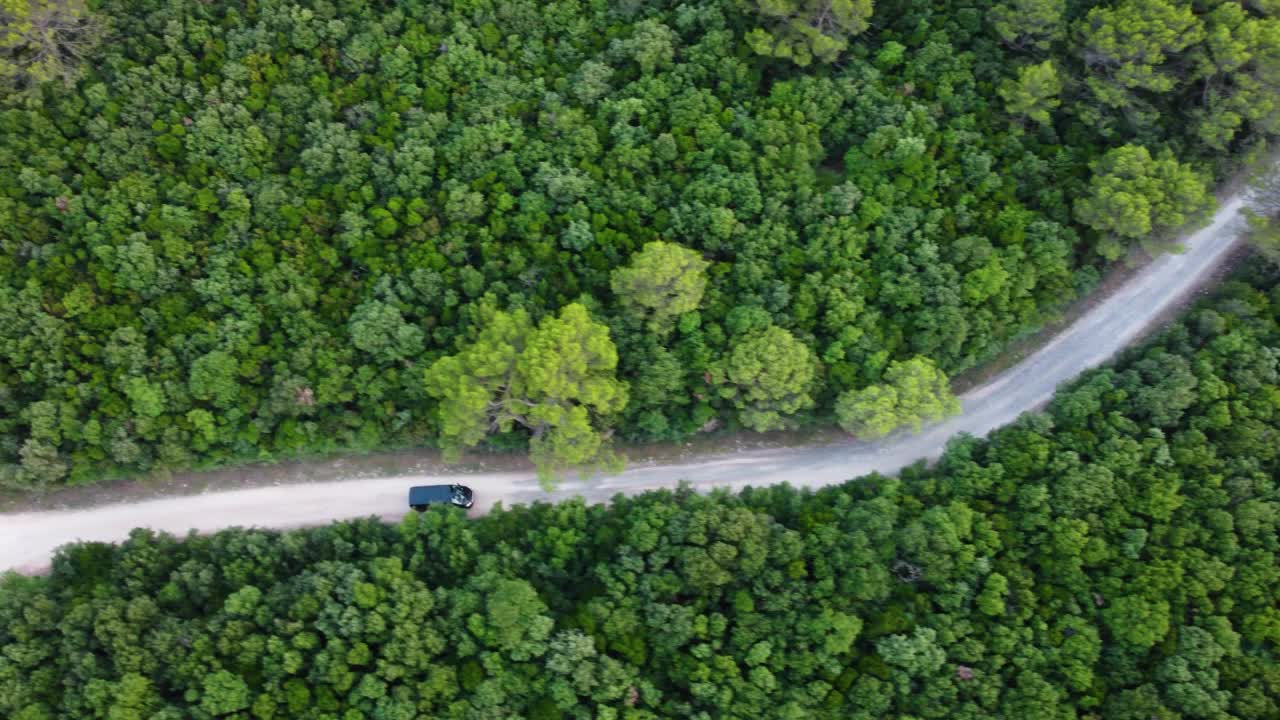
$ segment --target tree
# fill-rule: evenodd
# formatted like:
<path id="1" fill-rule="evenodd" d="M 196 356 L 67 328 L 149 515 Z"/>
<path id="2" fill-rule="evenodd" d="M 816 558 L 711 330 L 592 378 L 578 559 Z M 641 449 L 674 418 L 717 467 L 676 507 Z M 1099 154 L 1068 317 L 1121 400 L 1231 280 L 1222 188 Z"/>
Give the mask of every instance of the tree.
<path id="1" fill-rule="evenodd" d="M 1013 0 L 1009 2 L 997 4 L 990 9 L 987 16 L 993 27 L 1004 42 L 1019 50 L 1033 49 L 1041 51 L 1047 50 L 1051 43 L 1063 38 L 1065 27 L 1063 17 L 1065 0 Z"/>
<path id="2" fill-rule="evenodd" d="M 42 82 L 58 79 L 68 81 L 77 74 L 82 63 L 97 43 L 104 29 L 101 19 L 92 13 L 83 0 L 0 0 L 0 88 L 23 90 Z"/>
<path id="3" fill-rule="evenodd" d="M 1220 151 L 1228 150 L 1231 142 L 1247 124 L 1254 133 L 1272 134 L 1280 130 L 1280 42 L 1280 17 L 1258 17 L 1238 3 L 1220 3 L 1205 16 L 1206 38 L 1195 54 L 1197 75 L 1202 76 L 1204 108 L 1195 112 L 1200 124 L 1198 135 L 1205 144 Z"/>
<path id="4" fill-rule="evenodd" d="M 787 426 L 787 416 L 814 405 L 809 393 L 816 379 L 818 367 L 817 360 L 811 349 L 784 329 L 776 326 L 770 326 L 762 330 L 751 332 L 737 340 L 724 361 L 711 370 L 712 382 L 721 386 L 720 395 L 733 400 L 743 425 L 758 432 L 781 429 Z"/>
<path id="5" fill-rule="evenodd" d="M 614 293 L 625 306 L 652 313 L 649 326 L 656 331 L 668 330 L 673 319 L 696 309 L 701 301 L 707 282 L 705 271 L 709 264 L 697 252 L 672 243 L 653 241 L 645 244 L 641 251 L 633 256 L 628 266 L 614 270 L 611 276 L 611 286 Z"/>
<path id="6" fill-rule="evenodd" d="M 237 378 L 238 368 L 235 359 L 229 354 L 223 351 L 213 351 L 199 357 L 192 363 L 188 383 L 192 396 L 198 399 L 209 401 L 217 407 L 225 409 L 233 406 L 239 395 L 239 384 Z"/>
<path id="7" fill-rule="evenodd" d="M 1176 4 L 1163 0 L 1127 0 L 1113 7 L 1094 7 L 1084 20 L 1084 54 L 1087 67 L 1100 69 L 1106 75 L 1095 75 L 1089 78 L 1089 84 L 1104 104 L 1122 108 L 1132 102 L 1125 91 L 1139 89 L 1158 93 L 1172 91 L 1180 78 L 1166 62 L 1204 39 L 1204 27 L 1189 4 Z"/>
<path id="8" fill-rule="evenodd" d="M 960 402 L 952 395 L 947 376 L 928 358 L 916 357 L 906 361 L 894 361 L 885 372 L 883 383 L 858 390 L 847 391 L 838 397 L 835 408 L 838 420 L 842 428 L 861 437 L 873 438 L 885 435 L 897 428 L 908 425 L 918 432 L 925 422 L 931 422 L 960 412 Z"/>
<path id="9" fill-rule="evenodd" d="M 211 715 L 225 715 L 248 707 L 250 703 L 249 690 L 243 679 L 225 670 L 220 670 L 206 676 L 204 680 L 204 690 L 200 706 L 202 710 Z"/>
<path id="10" fill-rule="evenodd" d="M 804 394 L 814 402 L 780 418 L 826 422 L 840 392 L 879 383 L 890 360 L 926 354 L 948 373 L 996 353 L 1065 297 L 1084 291 L 1128 241 L 1075 220 L 1071 205 L 1087 188 L 1090 162 L 1126 143 L 1170 151 L 1196 170 L 1222 169 L 1280 129 L 1280 27 L 1273 0 L 1240 2 L 1011 0 L 884 9 L 878 41 L 858 48 L 871 18 L 872 0 L 771 0 L 610 4 L 609 12 L 527 12 L 525 0 L 480 19 L 462 3 L 384 16 L 359 3 L 334 16 L 323 2 L 285 11 L 280 3 L 126 3 L 121 0 L 0 0 L 4 41 L 35 47 L 66 34 L 39 18 L 92 11 L 126 42 L 99 42 L 80 82 L 0 81 L 0 482 L 69 484 L 130 472 L 435 441 L 438 401 L 423 390 L 421 369 L 473 340 L 476 302 L 487 293 L 540 319 L 577 299 L 608 327 L 623 359 L 615 377 L 630 384 L 625 438 L 678 441 L 739 413 L 705 378 L 738 342 L 774 323 L 811 348 L 824 365 Z M 593 411 L 564 413 L 564 433 L 536 442 L 538 452 L 558 456 L 603 431 Z M 45 400 L 57 406 L 58 437 L 29 437 L 26 409 Z M 1189 14 L 1204 28 L 1166 41 L 1153 21 Z M 1089 75 L 1121 105 L 1078 100 L 1075 84 Z M 1127 79 L 1128 65 L 1147 67 L 1170 91 Z M 1205 422 L 1242 429 L 1226 401 Z M 494 444 L 525 444 L 529 433 L 520 426 Z M 554 53 L 522 46 L 551 40 Z"/>
<path id="11" fill-rule="evenodd" d="M 673 31 L 657 19 L 648 18 L 635 23 L 631 37 L 623 39 L 614 39 L 609 50 L 618 57 L 634 60 L 644 75 L 650 75 L 657 69 L 668 66 L 674 58 L 674 44 L 677 37 Z"/>
<path id="12" fill-rule="evenodd" d="M 472 584 L 486 596 L 484 616 L 474 616 L 468 627 L 487 646 L 503 652 L 514 660 L 526 660 L 543 655 L 547 649 L 547 641 L 554 626 L 554 620 L 547 616 L 547 607 L 533 586 L 523 579 L 501 578 L 490 575 L 477 576 Z"/>
<path id="13" fill-rule="evenodd" d="M 1019 67 L 1017 79 L 1008 79 L 1002 82 L 998 90 L 1005 103 L 1006 112 L 1015 117 L 1026 117 L 1043 126 L 1051 125 L 1051 111 L 1059 106 L 1060 102 L 1057 97 L 1062 89 L 1062 83 L 1058 78 L 1057 71 L 1052 60 L 1046 60 L 1041 64 Z"/>
<path id="14" fill-rule="evenodd" d="M 1269 167 L 1257 173 L 1251 181 L 1247 194 L 1246 207 L 1245 212 L 1251 227 L 1249 239 L 1258 252 L 1273 263 L 1280 265 L 1280 169 Z"/>
<path id="15" fill-rule="evenodd" d="M 946 652 L 937 644 L 937 632 L 934 628 L 919 626 L 909 635 L 893 635 L 879 640 L 876 644 L 876 650 L 887 663 L 899 668 L 911 677 L 923 677 L 939 669 L 946 662 Z"/>
<path id="16" fill-rule="evenodd" d="M 1145 597 L 1137 595 L 1124 595 L 1102 610 L 1103 619 L 1115 637 L 1122 641 L 1144 649 L 1152 646 L 1164 639 L 1170 628 L 1170 608 L 1168 602 L 1162 599 L 1153 601 Z"/>
<path id="17" fill-rule="evenodd" d="M 766 23 L 766 28 L 756 29 L 747 34 L 746 41 L 755 52 L 762 55 L 790 60 L 803 67 L 815 60 L 826 63 L 834 61 L 846 48 L 850 37 L 860 34 L 867 29 L 873 6 L 871 0 L 739 0 L 759 14 Z"/>
<path id="18" fill-rule="evenodd" d="M 613 460 L 606 447 L 603 424 L 623 409 L 627 401 L 627 388 L 614 377 L 618 355 L 605 326 L 592 321 L 585 307 L 575 303 L 564 306 L 559 315 L 545 318 L 535 328 L 524 309 L 507 312 L 491 310 L 477 338 L 458 353 L 436 361 L 425 373 L 426 392 L 441 400 L 438 412 L 441 444 L 448 458 L 456 459 L 462 448 L 474 446 L 492 432 L 509 432 L 517 424 L 530 431 L 530 450 L 541 480 L 549 485 L 562 469 Z"/>
<path id="19" fill-rule="evenodd" d="M 358 348 L 373 355 L 379 362 L 390 363 L 412 358 L 420 354 L 423 349 L 424 334 L 421 329 L 406 322 L 401 313 L 395 306 L 376 300 L 371 300 L 360 304 L 352 314 L 349 324 L 349 329 L 353 344 Z"/>
<path id="20" fill-rule="evenodd" d="M 1114 149 L 1090 165 L 1092 174 L 1086 195 L 1076 200 L 1074 210 L 1076 218 L 1098 231 L 1123 238 L 1138 238 L 1156 231 L 1175 229 L 1195 219 L 1213 206 L 1214 200 L 1207 188 L 1207 178 L 1188 165 L 1179 163 L 1167 149 L 1154 158 L 1144 146 L 1126 145 Z M 1114 242 L 1100 246 L 1099 250 L 1105 257 L 1114 258 L 1120 255 L 1120 246 Z"/>

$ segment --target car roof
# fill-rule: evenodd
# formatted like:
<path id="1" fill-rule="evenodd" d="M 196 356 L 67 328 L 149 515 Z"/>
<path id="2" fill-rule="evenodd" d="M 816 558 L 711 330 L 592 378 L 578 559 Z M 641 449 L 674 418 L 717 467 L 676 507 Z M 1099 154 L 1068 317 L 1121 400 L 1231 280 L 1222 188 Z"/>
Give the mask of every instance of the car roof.
<path id="1" fill-rule="evenodd" d="M 430 485 L 426 486 L 417 486 L 411 487 L 409 492 L 410 504 L 417 504 L 425 502 L 447 502 L 451 500 L 453 493 L 453 486 L 449 485 Z"/>

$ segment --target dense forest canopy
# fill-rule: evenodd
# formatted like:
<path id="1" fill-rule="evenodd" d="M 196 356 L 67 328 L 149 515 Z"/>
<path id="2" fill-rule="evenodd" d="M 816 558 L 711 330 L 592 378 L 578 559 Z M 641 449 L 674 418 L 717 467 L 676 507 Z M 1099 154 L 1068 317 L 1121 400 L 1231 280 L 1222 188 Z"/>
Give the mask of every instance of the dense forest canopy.
<path id="1" fill-rule="evenodd" d="M 1113 366 L 1088 373 L 1040 413 L 995 432 L 988 442 L 957 437 L 934 470 L 916 466 L 897 478 L 871 476 L 814 492 L 784 486 L 702 496 L 684 489 L 617 498 L 609 507 L 570 503 L 501 509 L 471 522 L 456 510 L 438 508 L 393 525 L 369 520 L 287 532 L 232 530 L 181 541 L 139 530 L 123 545 L 79 544 L 59 553 L 50 576 L 0 581 L 0 716 L 17 720 L 65 718 L 404 720 L 417 717 L 642 720 L 736 718 L 1112 720 L 1273 720 L 1280 716 L 1280 288 L 1273 279 L 1228 285 L 1218 298 Z"/>
<path id="2" fill-rule="evenodd" d="M 110 0 L 91 3 L 12 0 L 0 6 L 0 275 L 0 484 L 22 488 L 88 481 L 114 473 L 400 444 L 439 443 L 449 426 L 489 417 L 487 442 L 507 448 L 536 443 L 556 461 L 597 457 L 611 425 L 626 440 L 671 439 L 718 427 L 764 430 L 821 420 L 873 432 L 949 410 L 948 397 L 897 400 L 902 380 L 944 389 L 946 376 L 976 365 L 1096 281 L 1099 271 L 1146 233 L 1167 233 L 1209 207 L 1208 185 L 1280 126 L 1280 22 L 1276 3 L 1166 0 L 953 2 L 838 0 L 647 2 L 488 0 L 441 2 Z M 584 399 L 582 386 L 516 397 L 497 385 L 476 384 L 462 416 L 450 413 L 427 377 L 435 363 L 473 351 L 492 319 L 526 312 L 532 328 L 574 303 L 607 330 L 626 404 Z M 504 425 L 494 408 L 538 404 L 546 417 Z"/>

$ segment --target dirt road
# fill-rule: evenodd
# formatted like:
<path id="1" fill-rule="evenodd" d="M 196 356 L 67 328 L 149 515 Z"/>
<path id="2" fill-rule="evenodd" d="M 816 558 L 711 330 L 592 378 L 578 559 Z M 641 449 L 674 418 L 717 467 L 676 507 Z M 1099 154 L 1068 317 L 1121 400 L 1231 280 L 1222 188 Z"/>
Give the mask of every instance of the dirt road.
<path id="1" fill-rule="evenodd" d="M 255 488 L 73 510 L 0 515 L 0 570 L 40 571 L 56 547 L 77 540 L 116 541 L 125 538 L 131 528 L 142 526 L 182 535 L 190 530 L 209 531 L 231 526 L 292 527 L 372 515 L 394 520 L 406 511 L 407 488 L 412 484 L 463 482 L 475 489 L 476 506 L 471 513 L 480 515 L 499 500 L 506 505 L 581 495 L 591 501 L 605 501 L 617 493 L 635 493 L 688 480 L 700 489 L 781 483 L 811 487 L 836 483 L 874 471 L 890 474 L 920 458 L 936 459 L 950 437 L 960 432 L 980 436 L 1047 402 L 1058 385 L 1103 362 L 1132 341 L 1211 276 L 1217 265 L 1240 243 L 1244 225 L 1237 216 L 1243 202 L 1238 195 L 1226 199 L 1210 225 L 1184 239 L 1185 253 L 1160 256 L 1030 357 L 962 396 L 963 414 L 913 435 L 897 434 L 873 443 L 847 442 L 824 446 L 741 452 L 706 456 L 687 464 L 634 465 L 621 475 L 567 481 L 553 494 L 542 493 L 531 474 L 517 473 L 376 477 L 291 486 Z"/>

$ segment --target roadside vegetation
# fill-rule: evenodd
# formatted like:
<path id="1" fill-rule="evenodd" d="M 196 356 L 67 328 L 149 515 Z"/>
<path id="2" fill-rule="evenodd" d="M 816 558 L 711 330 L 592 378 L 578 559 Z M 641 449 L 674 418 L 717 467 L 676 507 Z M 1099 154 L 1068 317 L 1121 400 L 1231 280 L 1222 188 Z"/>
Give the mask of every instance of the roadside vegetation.
<path id="1" fill-rule="evenodd" d="M 1246 198 L 1246 215 L 1250 225 L 1250 241 L 1257 253 L 1280 268 L 1280 168 L 1272 166 L 1261 169 L 1251 181 Z"/>
<path id="2" fill-rule="evenodd" d="M 1145 238 L 1167 234 L 1211 208 L 1210 186 L 1280 127 L 1280 24 L 1275 3 L 1011 0 L 960 8 L 941 1 L 718 0 L 599 3 L 533 0 L 389 3 L 6 0 L 0 13 L 0 485 L 21 490 L 88 482 L 117 474 L 393 446 L 528 448 L 548 478 L 574 465 L 610 465 L 609 439 L 672 440 L 715 429 L 760 431 L 831 422 L 868 437 L 953 412 L 946 378 L 991 357 L 1097 281 L 1100 272 Z"/>
<path id="3" fill-rule="evenodd" d="M 124 545 L 76 544 L 59 552 L 47 577 L 0 579 L 0 716 L 17 720 L 65 718 L 404 720 L 415 717 L 645 720 L 741 717 L 849 720 L 928 718 L 1275 719 L 1280 708 L 1280 285 L 1259 266 L 1151 341 L 1065 388 L 1049 407 L 981 440 L 957 437 L 934 469 L 915 466 L 895 478 L 872 476 L 813 492 L 782 486 L 702 496 L 683 488 L 615 499 L 608 507 L 573 502 L 501 509 L 474 521 L 441 507 L 391 525 L 368 520 L 287 532 L 232 530 L 182 540 L 137 530 Z"/>

